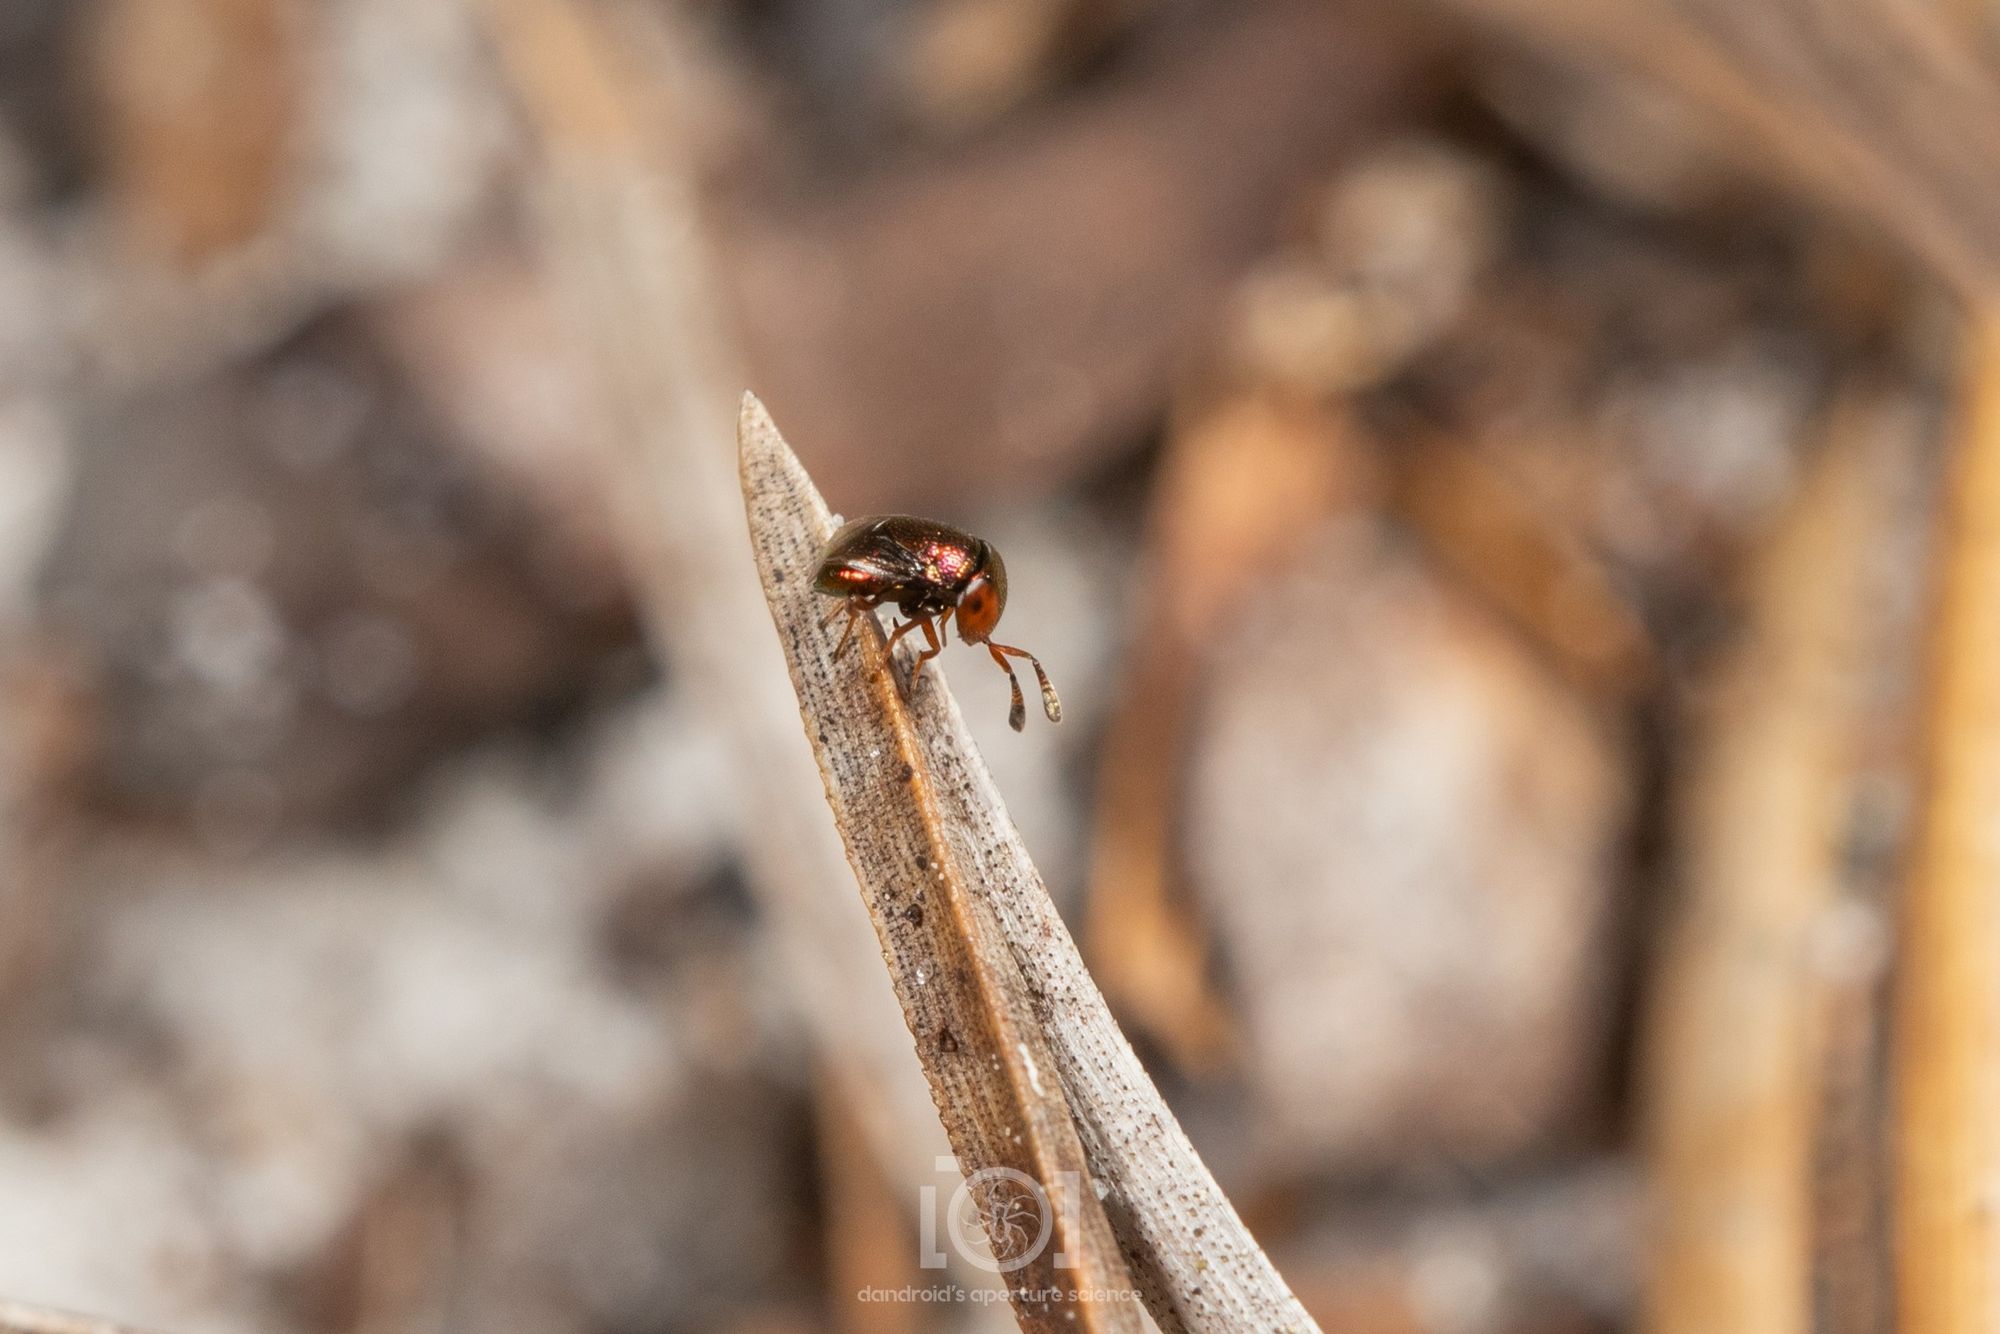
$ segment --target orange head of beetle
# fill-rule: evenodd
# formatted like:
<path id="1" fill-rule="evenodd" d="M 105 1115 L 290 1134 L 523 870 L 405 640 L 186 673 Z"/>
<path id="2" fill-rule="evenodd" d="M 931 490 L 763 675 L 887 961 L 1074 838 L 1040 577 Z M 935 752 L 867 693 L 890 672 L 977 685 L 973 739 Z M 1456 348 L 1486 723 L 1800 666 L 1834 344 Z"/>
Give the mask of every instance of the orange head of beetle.
<path id="1" fill-rule="evenodd" d="M 968 644 L 987 641 L 996 628 L 1004 608 L 1007 594 L 1007 578 L 1004 563 L 995 547 L 983 543 L 977 571 L 959 594 L 956 604 L 956 616 L 961 639 Z"/>

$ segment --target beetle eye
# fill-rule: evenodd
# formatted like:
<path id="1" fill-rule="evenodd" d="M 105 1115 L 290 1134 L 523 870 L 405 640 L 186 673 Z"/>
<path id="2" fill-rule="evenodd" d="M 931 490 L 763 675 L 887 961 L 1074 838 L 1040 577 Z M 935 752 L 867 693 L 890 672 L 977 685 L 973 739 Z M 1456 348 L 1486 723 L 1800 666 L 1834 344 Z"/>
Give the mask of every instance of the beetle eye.
<path id="1" fill-rule="evenodd" d="M 979 640 L 991 633 L 999 617 L 999 604 L 989 580 L 981 575 L 969 583 L 957 604 L 957 613 L 961 637 L 969 642 Z"/>

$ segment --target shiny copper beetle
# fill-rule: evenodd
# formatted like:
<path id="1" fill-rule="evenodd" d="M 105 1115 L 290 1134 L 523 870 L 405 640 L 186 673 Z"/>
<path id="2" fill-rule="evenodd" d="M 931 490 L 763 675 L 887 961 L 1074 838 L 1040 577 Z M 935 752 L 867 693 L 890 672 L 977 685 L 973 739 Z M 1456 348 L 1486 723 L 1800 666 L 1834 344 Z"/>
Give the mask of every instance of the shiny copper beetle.
<path id="1" fill-rule="evenodd" d="M 834 656 L 844 653 L 858 617 L 885 603 L 894 603 L 907 620 L 895 627 L 888 641 L 890 649 L 911 630 L 921 628 L 928 644 L 910 673 L 911 688 L 925 663 L 944 649 L 941 633 L 955 613 L 961 639 L 968 644 L 983 643 L 1010 680 L 1012 695 L 1009 723 L 1016 732 L 1024 729 L 1025 711 L 1022 691 L 1008 656 L 1028 659 L 1041 687 L 1045 714 L 1051 722 L 1061 722 L 1061 704 L 1040 662 L 1029 651 L 990 640 L 1007 602 L 1007 575 L 1000 554 L 990 543 L 956 528 L 912 515 L 866 517 L 844 523 L 823 549 L 813 584 L 818 591 L 841 599 L 848 621 Z"/>

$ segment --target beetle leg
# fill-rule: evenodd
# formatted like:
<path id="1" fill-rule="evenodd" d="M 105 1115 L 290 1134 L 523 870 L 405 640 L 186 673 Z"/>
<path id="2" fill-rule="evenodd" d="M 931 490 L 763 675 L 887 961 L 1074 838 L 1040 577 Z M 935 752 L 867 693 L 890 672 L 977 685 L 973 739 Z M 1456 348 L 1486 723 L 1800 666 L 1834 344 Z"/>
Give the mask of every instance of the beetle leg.
<path id="1" fill-rule="evenodd" d="M 831 658 L 837 661 L 844 653 L 851 638 L 858 613 L 855 604 L 851 599 L 840 604 L 847 616 L 845 627 Z"/>
<path id="2" fill-rule="evenodd" d="M 1025 711 L 1018 682 L 1011 667 L 1004 655 L 1018 656 L 1027 659 L 1034 670 L 1041 692 L 1045 715 L 1052 724 L 1062 721 L 1062 707 L 1058 696 L 1041 663 L 1031 652 L 1020 648 L 988 641 L 989 652 L 1008 674 L 1013 687 L 1013 707 L 1010 713 L 1010 724 L 1018 731 L 1022 729 Z"/>
<path id="3" fill-rule="evenodd" d="M 891 652 L 899 640 L 910 631 L 921 628 L 930 647 L 921 653 L 910 671 L 907 684 L 899 687 L 899 692 L 904 700 L 908 701 L 917 676 L 925 662 L 943 648 L 936 630 L 935 618 L 931 616 L 917 616 L 895 628 L 888 642 L 888 648 Z"/>
<path id="4" fill-rule="evenodd" d="M 944 617 L 926 618 L 922 623 L 928 647 L 921 652 L 910 670 L 905 698 L 914 690 L 917 679 L 927 662 L 941 653 L 944 647 L 938 628 Z"/>
<path id="5" fill-rule="evenodd" d="M 872 612 L 874 604 L 860 597 L 850 597 L 839 604 L 839 609 L 844 609 L 847 615 L 846 626 L 833 654 L 833 659 L 838 660 L 845 651 L 852 636 L 857 622 L 864 612 Z M 831 620 L 832 612 L 824 619 Z"/>
<path id="6" fill-rule="evenodd" d="M 928 626 L 928 622 L 925 618 L 917 617 L 894 627 L 885 647 L 886 652 L 892 654 L 898 642 L 912 630 L 922 626 Z"/>

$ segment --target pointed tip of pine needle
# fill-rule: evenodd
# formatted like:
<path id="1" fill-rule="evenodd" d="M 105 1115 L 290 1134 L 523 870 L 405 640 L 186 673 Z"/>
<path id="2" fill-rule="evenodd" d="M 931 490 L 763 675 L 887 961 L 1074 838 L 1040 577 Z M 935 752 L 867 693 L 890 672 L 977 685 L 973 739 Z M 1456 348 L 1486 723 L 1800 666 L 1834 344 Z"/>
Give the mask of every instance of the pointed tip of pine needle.
<path id="1" fill-rule="evenodd" d="M 794 508 L 798 522 L 821 543 L 831 532 L 830 516 L 822 497 L 760 398 L 747 389 L 742 396 L 737 430 L 739 478 L 746 502 L 754 508 L 761 498 L 782 509 Z M 761 529 L 753 522 L 753 535 Z"/>
<path id="2" fill-rule="evenodd" d="M 781 448 L 783 443 L 765 406 L 753 391 L 746 389 L 740 399 L 737 433 L 740 465 L 746 466 L 754 453 L 760 450 L 768 451 L 774 439 Z"/>

